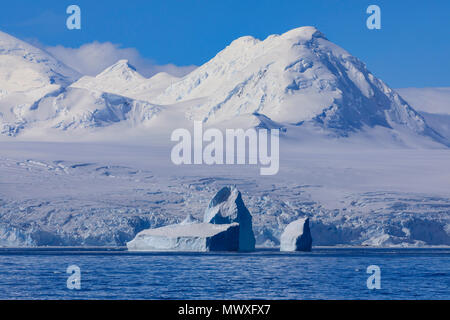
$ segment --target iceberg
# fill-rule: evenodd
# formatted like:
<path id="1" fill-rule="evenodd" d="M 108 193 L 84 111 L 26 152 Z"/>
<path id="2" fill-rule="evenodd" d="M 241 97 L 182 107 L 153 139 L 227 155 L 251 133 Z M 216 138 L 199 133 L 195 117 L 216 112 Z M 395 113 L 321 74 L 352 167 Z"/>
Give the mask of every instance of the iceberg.
<path id="1" fill-rule="evenodd" d="M 196 252 L 219 251 L 237 251 L 239 248 L 239 224 L 235 223 L 218 225 L 207 223 L 183 223 L 157 228 L 144 230 L 138 233 L 134 239 L 126 244 L 129 251 L 192 251 Z"/>
<path id="2" fill-rule="evenodd" d="M 280 251 L 311 251 L 312 243 L 312 239 L 310 231 L 309 222 L 309 218 L 302 218 L 292 222 L 288 224 L 281 236 L 280 241 Z"/>
<path id="3" fill-rule="evenodd" d="M 241 194 L 235 186 L 224 187 L 220 190 L 217 193 L 210 202 L 208 207 L 205 211 L 204 216 L 204 222 L 214 224 L 224 224 L 239 223 L 239 251 L 254 251 L 255 247 L 255 238 L 252 227 L 252 217 L 249 211 L 243 202 Z"/>
<path id="4" fill-rule="evenodd" d="M 144 230 L 138 233 L 133 240 L 127 243 L 127 247 L 129 251 L 192 251 L 196 252 L 217 251 L 253 251 L 255 248 L 255 239 L 252 227 L 252 218 L 242 199 L 241 194 L 235 187 L 224 187 L 214 196 L 204 214 L 204 220 L 201 224 L 190 214 L 180 223 L 158 228 Z"/>

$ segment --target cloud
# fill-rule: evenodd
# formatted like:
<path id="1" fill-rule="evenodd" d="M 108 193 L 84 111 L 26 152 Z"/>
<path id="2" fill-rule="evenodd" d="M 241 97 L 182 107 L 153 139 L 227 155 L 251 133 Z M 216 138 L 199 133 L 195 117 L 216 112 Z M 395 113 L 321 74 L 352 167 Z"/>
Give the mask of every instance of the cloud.
<path id="1" fill-rule="evenodd" d="M 187 74 L 196 68 L 196 66 L 177 66 L 173 64 L 161 65 L 157 65 L 153 60 L 142 57 L 138 51 L 134 48 L 122 48 L 120 45 L 109 42 L 98 42 L 94 42 L 85 44 L 78 48 L 71 48 L 62 46 L 46 47 L 44 49 L 53 55 L 53 56 L 72 68 L 84 75 L 94 76 L 113 64 L 122 59 L 126 59 L 136 68 L 138 72 L 147 77 L 149 77 L 159 72 L 166 72 L 172 75 L 180 77 Z"/>

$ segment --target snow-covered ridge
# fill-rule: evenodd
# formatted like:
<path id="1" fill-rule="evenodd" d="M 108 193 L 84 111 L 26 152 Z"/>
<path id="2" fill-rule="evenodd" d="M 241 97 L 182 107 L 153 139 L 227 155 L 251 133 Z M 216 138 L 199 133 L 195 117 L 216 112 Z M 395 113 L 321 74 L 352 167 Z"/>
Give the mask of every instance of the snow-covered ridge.
<path id="1" fill-rule="evenodd" d="M 103 92 L 70 87 L 46 96 L 34 103 L 32 107 L 23 109 L 14 124 L 6 125 L 3 130 L 9 130 L 12 136 L 22 131 L 25 127 L 34 130 L 50 130 L 54 129 L 68 131 L 100 128 L 114 124 L 123 122 L 132 127 L 136 126 L 140 127 L 148 125 L 149 121 L 151 120 L 161 112 L 162 108 L 151 104 L 145 101 L 134 100 L 130 98 L 125 97 Z"/>
<path id="2" fill-rule="evenodd" d="M 420 112 L 424 112 L 438 114 L 445 114 L 450 115 L 450 87 L 429 87 L 427 88 L 406 88 L 396 89 L 397 92 L 416 110 Z"/>
<path id="3" fill-rule="evenodd" d="M 47 95 L 57 92 L 67 86 L 80 77 L 78 73 L 65 65 L 46 52 L 18 39 L 0 31 L 0 134 L 15 135 L 22 129 L 27 122 L 26 115 L 36 101 Z"/>
<path id="4" fill-rule="evenodd" d="M 165 90 L 154 102 L 166 104 L 207 97 L 205 101 L 191 110 L 192 116 L 205 121 L 221 121 L 245 114 L 261 113 L 276 121 L 294 123 L 299 123 L 311 120 L 328 128 L 339 129 L 346 133 L 355 129 L 359 129 L 364 125 L 372 126 L 379 125 L 388 127 L 393 123 L 401 123 L 418 132 L 423 132 L 427 124 L 392 90 L 368 71 L 363 63 L 346 51 L 327 40 L 323 34 L 314 27 L 302 27 L 287 32 L 281 35 L 273 35 L 262 41 L 249 37 L 243 37 L 234 41 L 211 60 Z"/>
<path id="5" fill-rule="evenodd" d="M 59 102 L 63 101 L 64 123 L 84 123 L 93 113 L 106 107 L 96 108 L 96 104 L 107 105 L 103 98 L 104 94 L 120 96 L 131 104 L 146 105 L 144 113 L 151 112 L 157 105 L 162 115 L 158 128 L 174 129 L 181 126 L 187 127 L 195 120 L 201 120 L 209 125 L 225 126 L 233 122 L 245 127 L 258 126 L 262 119 L 281 128 L 289 128 L 287 134 L 299 127 L 309 125 L 342 138 L 365 131 L 367 135 L 371 135 L 367 129 L 382 127 L 389 131 L 396 140 L 399 134 L 409 136 L 407 140 L 412 141 L 425 137 L 448 146 L 448 140 L 430 127 L 421 115 L 412 108 L 393 90 L 367 70 L 363 62 L 330 41 L 315 27 L 300 27 L 279 35 L 272 35 L 263 40 L 247 36 L 237 39 L 206 63 L 182 78 L 177 78 L 165 73 L 160 73 L 148 79 L 144 77 L 126 60 L 121 60 L 94 77 L 85 76 L 65 88 L 72 71 L 43 51 L 2 33 L 0 47 L 5 64 L 17 69 L 17 61 L 8 60 L 20 59 L 33 64 L 33 68 L 19 68 L 15 76 L 7 76 L 0 84 L 0 132 L 9 135 L 15 135 L 38 128 L 53 128 L 56 134 L 59 129 L 83 128 L 89 131 L 130 120 L 130 116 L 117 117 L 117 121 L 92 121 L 89 125 L 71 126 L 57 124 L 61 109 Z M 154 127 L 147 122 L 148 117 L 141 117 L 150 131 Z M 50 108 L 45 106 L 50 95 L 54 106 Z M 138 126 L 139 117 L 134 120 L 132 128 Z M 66 99 L 76 93 L 78 99 Z M 19 87 L 25 92 L 17 93 Z M 375 135 L 372 140 L 380 139 Z"/>
<path id="6" fill-rule="evenodd" d="M 48 53 L 29 44 L 0 31 L 0 68 L 2 71 L 0 75 L 2 82 L 0 82 L 1 87 L 8 86 L 15 84 L 20 85 L 17 90 L 26 91 L 27 89 L 36 88 L 37 82 L 41 82 L 41 85 L 49 84 L 68 85 L 81 76 L 78 73 L 61 62 Z"/>
<path id="7" fill-rule="evenodd" d="M 163 109 L 150 103 L 144 98 L 135 97 L 149 89 L 159 90 L 175 78 L 165 74 L 157 75 L 154 80 L 143 78 L 126 60 L 122 60 L 108 68 L 96 77 L 82 77 L 75 71 L 66 66 L 48 53 L 29 44 L 4 33 L 0 31 L 0 134 L 15 136 L 25 131 L 47 130 L 43 134 L 51 134 L 52 130 L 70 130 L 77 129 L 90 130 L 119 123 L 126 122 L 128 127 L 136 127 L 147 126 L 149 121 Z M 133 95 L 133 89 L 138 94 Z"/>
<path id="8" fill-rule="evenodd" d="M 117 94 L 139 100 L 152 101 L 152 98 L 161 92 L 174 82 L 180 79 L 163 72 L 159 73 L 148 79 L 138 73 L 134 66 L 130 65 L 127 60 L 119 60 L 117 63 L 109 67 L 95 77 L 85 76 L 80 79 L 71 85 L 72 87 L 111 93 Z"/>
<path id="9" fill-rule="evenodd" d="M 439 87 L 437 88 L 409 88 L 397 89 L 398 92 L 407 100 L 409 104 L 423 116 L 427 123 L 429 125 L 437 132 L 448 140 L 450 140 L 450 87 Z"/>

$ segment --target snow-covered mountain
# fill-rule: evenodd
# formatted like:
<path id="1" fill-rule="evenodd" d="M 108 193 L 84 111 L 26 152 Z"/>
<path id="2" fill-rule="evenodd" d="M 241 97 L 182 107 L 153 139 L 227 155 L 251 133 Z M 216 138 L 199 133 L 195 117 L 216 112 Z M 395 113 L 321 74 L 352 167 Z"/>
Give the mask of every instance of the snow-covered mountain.
<path id="1" fill-rule="evenodd" d="M 229 119 L 248 114 L 262 114 L 275 121 L 298 125 L 310 122 L 345 136 L 352 132 L 367 127 L 381 126 L 388 128 L 402 127 L 419 134 L 430 136 L 438 140 L 442 140 L 409 105 L 393 90 L 367 70 L 364 64 L 344 50 L 326 39 L 324 35 L 314 27 L 303 27 L 278 35 L 273 35 L 262 41 L 248 36 L 237 39 L 211 60 L 168 88 L 152 102 L 162 104 L 170 104 L 195 99 L 200 99 L 188 112 L 190 117 L 212 123 Z"/>
<path id="2" fill-rule="evenodd" d="M 163 72 L 159 73 L 148 79 L 139 74 L 133 66 L 126 60 L 119 60 L 117 63 L 106 69 L 95 77 L 85 76 L 81 78 L 70 86 L 73 87 L 112 93 L 129 97 L 134 99 L 150 101 L 173 83 L 180 79 Z"/>
<path id="3" fill-rule="evenodd" d="M 67 86 L 80 77 L 78 73 L 65 65 L 46 52 L 0 31 L 0 133 L 10 135 L 14 135 L 24 122 L 24 116 L 37 100 L 46 95 L 59 90 Z"/>
<path id="4" fill-rule="evenodd" d="M 372 128 L 382 128 L 396 136 L 399 131 L 403 135 L 412 135 L 408 140 L 426 137 L 443 144 L 448 144 L 447 140 L 429 126 L 421 115 L 412 108 L 393 90 L 367 70 L 362 62 L 331 42 L 315 27 L 301 27 L 279 35 L 273 35 L 262 41 L 248 36 L 237 39 L 208 62 L 184 77 L 179 79 L 162 72 L 148 79 L 139 74 L 126 60 L 121 60 L 95 77 L 84 76 L 69 86 L 70 79 L 76 78 L 72 71 L 42 51 L 2 33 L 1 51 L 3 60 L 19 59 L 27 61 L 34 66 L 0 83 L 0 88 L 6 98 L 0 101 L 1 121 L 3 125 L 2 133 L 12 135 L 38 128 L 67 129 L 78 128 L 90 129 L 107 126 L 132 119 L 135 127 L 157 113 L 165 114 L 160 120 L 167 129 L 179 125 L 179 121 L 172 121 L 173 117 L 183 118 L 186 127 L 194 119 L 204 121 L 207 125 L 236 124 L 243 126 L 263 126 L 268 123 L 281 127 L 291 127 L 292 131 L 299 127 L 321 128 L 334 135 L 345 137 Z M 27 82 L 22 88 L 28 98 L 7 97 L 13 86 L 21 82 Z M 44 89 L 35 84 L 36 79 L 45 84 Z M 136 113 L 144 115 L 137 117 L 131 115 Z M 137 105 L 138 111 L 131 106 Z M 11 61 L 10 66 L 17 64 Z M 40 88 L 38 93 L 31 94 Z"/>
<path id="5" fill-rule="evenodd" d="M 413 108 L 419 112 L 430 126 L 441 135 L 445 137 L 450 141 L 450 87 L 438 87 L 436 88 L 407 88 L 397 89 L 397 90 Z"/>
<path id="6" fill-rule="evenodd" d="M 128 98 L 133 94 L 127 94 L 128 90 L 135 89 L 146 84 L 149 80 L 140 75 L 125 61 L 121 61 L 107 69 L 96 78 L 97 83 L 89 83 L 89 77 L 82 77 L 75 71 L 66 66 L 44 51 L 4 33 L 0 33 L 0 133 L 13 136 L 25 131 L 48 129 L 66 130 L 79 129 L 89 129 L 107 126 L 127 120 L 132 126 L 144 125 L 162 109 L 143 101 Z"/>
<path id="7" fill-rule="evenodd" d="M 422 112 L 438 114 L 446 114 L 450 115 L 450 87 L 427 87 L 423 88 L 407 88 L 395 89 L 413 108 L 419 112 Z"/>
<path id="8" fill-rule="evenodd" d="M 14 121 L 4 125 L 3 133 L 10 135 L 16 135 L 25 130 L 28 133 L 43 135 L 61 130 L 79 134 L 81 129 L 81 131 L 99 129 L 115 124 L 123 123 L 131 127 L 145 127 L 151 119 L 163 110 L 163 107 L 156 106 L 144 101 L 136 100 L 126 97 L 110 93 L 79 88 L 67 87 L 48 94 L 34 102 L 30 107 L 14 108 L 16 117 Z"/>
<path id="9" fill-rule="evenodd" d="M 0 75 L 2 91 L 2 96 L 16 92 L 25 92 L 31 90 L 45 87 L 49 85 L 56 85 L 67 86 L 81 76 L 78 73 L 53 57 L 48 53 L 29 44 L 0 31 L 0 65 L 1 71 Z"/>
<path id="10" fill-rule="evenodd" d="M 109 93 L 69 87 L 57 95 L 53 96 L 47 96 L 39 100 L 28 113 L 26 118 L 30 127 L 35 128 L 51 128 L 65 130 L 99 128 L 124 121 L 128 122 L 132 125 L 145 125 L 147 121 L 160 112 L 161 108 L 144 101 L 140 101 L 125 97 Z"/>

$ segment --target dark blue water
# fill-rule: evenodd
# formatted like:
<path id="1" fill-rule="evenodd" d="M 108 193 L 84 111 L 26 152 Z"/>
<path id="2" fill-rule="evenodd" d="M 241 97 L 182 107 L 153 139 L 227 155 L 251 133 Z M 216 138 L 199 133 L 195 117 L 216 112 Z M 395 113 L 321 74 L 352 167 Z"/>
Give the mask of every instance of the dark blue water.
<path id="1" fill-rule="evenodd" d="M 450 299 L 450 249 L 317 249 L 311 253 L 282 253 L 275 251 L 261 251 L 250 254 L 216 254 L 212 253 L 198 254 L 137 254 L 114 250 L 109 251 L 87 250 L 14 250 L 0 249 L 0 299 Z M 66 270 L 69 265 L 78 265 L 81 270 L 81 290 L 68 290 L 66 283 L 68 276 Z M 369 265 L 378 265 L 381 270 L 381 289 L 368 290 L 366 283 L 368 276 L 366 270 Z"/>

